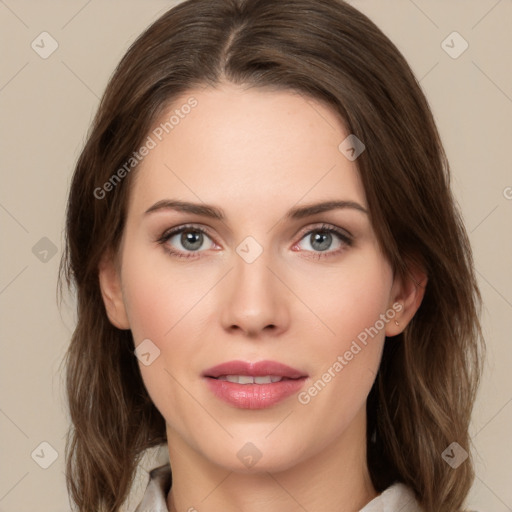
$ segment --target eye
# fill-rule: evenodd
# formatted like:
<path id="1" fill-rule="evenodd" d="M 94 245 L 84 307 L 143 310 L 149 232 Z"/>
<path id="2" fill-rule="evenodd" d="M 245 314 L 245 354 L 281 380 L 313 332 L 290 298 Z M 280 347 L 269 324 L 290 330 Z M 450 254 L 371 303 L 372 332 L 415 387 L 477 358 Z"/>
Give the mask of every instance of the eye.
<path id="1" fill-rule="evenodd" d="M 300 242 L 294 246 L 306 251 L 316 253 L 314 257 L 322 257 L 337 254 L 343 250 L 346 246 L 350 247 L 353 243 L 352 237 L 347 233 L 338 228 L 327 225 L 322 225 L 305 233 Z"/>
<path id="2" fill-rule="evenodd" d="M 204 229 L 194 226 L 183 226 L 166 231 L 157 241 L 157 242 L 164 246 L 165 250 L 175 257 L 197 257 L 194 253 L 202 252 L 204 250 L 213 248 L 215 245 L 210 237 Z M 210 241 L 205 245 L 204 243 Z"/>
<path id="3" fill-rule="evenodd" d="M 165 231 L 157 241 L 171 256 L 181 258 L 199 258 L 204 250 L 212 249 L 217 247 L 205 229 L 192 225 L 184 225 Z M 324 224 L 308 231 L 302 236 L 301 241 L 296 244 L 292 247 L 293 251 L 297 247 L 301 250 L 312 254 L 313 257 L 319 258 L 333 256 L 338 254 L 348 247 L 353 246 L 353 238 L 347 232 L 336 227 Z"/>

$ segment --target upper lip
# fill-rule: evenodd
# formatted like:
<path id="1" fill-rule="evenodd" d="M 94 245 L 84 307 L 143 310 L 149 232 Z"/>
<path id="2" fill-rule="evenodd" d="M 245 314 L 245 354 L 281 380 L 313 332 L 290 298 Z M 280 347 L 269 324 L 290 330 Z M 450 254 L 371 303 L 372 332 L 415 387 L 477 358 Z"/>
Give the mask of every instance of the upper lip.
<path id="1" fill-rule="evenodd" d="M 270 375 L 284 377 L 295 379 L 308 376 L 299 370 L 275 361 L 266 360 L 255 362 L 247 362 L 239 360 L 234 360 L 217 365 L 206 370 L 202 374 L 203 376 L 216 378 L 220 376 L 229 375 L 262 376 L 266 376 Z"/>

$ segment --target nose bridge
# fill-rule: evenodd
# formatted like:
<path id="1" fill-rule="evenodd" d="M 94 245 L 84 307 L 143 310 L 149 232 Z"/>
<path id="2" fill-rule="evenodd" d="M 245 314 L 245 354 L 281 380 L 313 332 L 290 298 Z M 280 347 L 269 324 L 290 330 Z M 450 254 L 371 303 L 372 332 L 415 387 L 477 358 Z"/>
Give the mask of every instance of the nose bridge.
<path id="1" fill-rule="evenodd" d="M 233 279 L 233 288 L 234 298 L 239 305 L 246 308 L 248 313 L 252 310 L 253 314 L 256 314 L 258 310 L 263 311 L 268 308 L 275 300 L 275 283 L 270 282 L 272 275 L 268 268 L 271 263 L 270 250 L 262 250 L 260 254 L 257 254 L 255 248 L 249 246 L 249 251 L 244 255 L 240 255 L 242 246 L 238 246 Z"/>
<path id="2" fill-rule="evenodd" d="M 267 299 L 271 298 L 269 287 L 272 287 L 269 277 L 272 275 L 268 268 L 270 265 L 270 251 L 264 251 L 253 260 L 247 260 L 239 254 L 235 260 L 234 277 L 234 283 L 235 293 L 239 294 L 242 296 L 255 297 L 258 295 L 268 295 Z"/>
<path id="3" fill-rule="evenodd" d="M 253 237 L 248 237 L 237 246 L 234 256 L 234 266 L 227 295 L 223 305 L 224 310 L 222 315 L 224 327 L 230 329 L 237 327 L 244 331 L 253 333 L 271 326 L 275 330 L 280 330 L 286 327 L 288 319 L 288 314 L 285 295 L 282 285 L 269 269 L 273 266 L 273 254 L 271 250 L 263 247 Z"/>

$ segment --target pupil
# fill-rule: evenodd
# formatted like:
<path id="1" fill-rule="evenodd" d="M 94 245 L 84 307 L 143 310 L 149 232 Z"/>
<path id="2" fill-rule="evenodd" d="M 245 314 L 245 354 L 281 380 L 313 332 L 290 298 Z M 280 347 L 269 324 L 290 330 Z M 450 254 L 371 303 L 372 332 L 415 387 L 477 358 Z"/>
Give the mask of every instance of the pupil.
<path id="1" fill-rule="evenodd" d="M 320 232 L 313 235 L 312 234 L 313 240 L 311 243 L 312 247 L 320 251 L 325 251 L 330 247 L 332 239 L 332 235 L 327 232 Z M 320 243 L 316 246 L 315 245 L 316 243 Z"/>
<path id="2" fill-rule="evenodd" d="M 181 238 L 182 245 L 186 248 L 190 250 L 196 250 L 201 247 L 202 243 L 202 237 L 203 237 L 202 233 L 190 231 L 186 232 L 183 232 Z"/>

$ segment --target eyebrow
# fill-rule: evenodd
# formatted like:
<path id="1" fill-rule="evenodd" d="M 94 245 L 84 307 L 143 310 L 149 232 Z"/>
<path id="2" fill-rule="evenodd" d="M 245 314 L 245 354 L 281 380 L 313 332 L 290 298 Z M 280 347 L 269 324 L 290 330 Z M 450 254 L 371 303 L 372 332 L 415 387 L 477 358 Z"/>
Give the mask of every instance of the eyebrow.
<path id="1" fill-rule="evenodd" d="M 172 210 L 194 214 L 224 221 L 226 217 L 222 209 L 209 205 L 176 200 L 165 199 L 157 202 L 145 211 L 144 216 L 157 211 L 166 210 Z M 337 209 L 353 209 L 368 214 L 367 210 L 357 202 L 348 200 L 331 200 L 293 208 L 288 211 L 285 217 L 292 220 L 305 218 L 320 213 Z"/>

